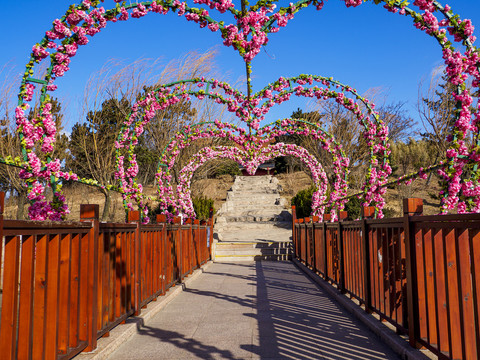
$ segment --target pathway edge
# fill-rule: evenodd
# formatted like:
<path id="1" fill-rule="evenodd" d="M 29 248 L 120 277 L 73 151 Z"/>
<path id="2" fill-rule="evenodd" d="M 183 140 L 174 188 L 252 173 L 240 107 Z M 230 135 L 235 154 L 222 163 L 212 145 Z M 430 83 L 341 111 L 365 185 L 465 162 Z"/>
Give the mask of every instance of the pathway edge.
<path id="1" fill-rule="evenodd" d="M 368 314 L 361 308 L 345 296 L 340 293 L 327 282 L 298 260 L 293 258 L 292 262 L 313 281 L 324 290 L 339 304 L 359 320 L 365 325 L 388 346 L 404 360 L 430 360 L 430 358 L 417 349 L 412 348 L 408 343 L 392 331 L 371 315 Z"/>

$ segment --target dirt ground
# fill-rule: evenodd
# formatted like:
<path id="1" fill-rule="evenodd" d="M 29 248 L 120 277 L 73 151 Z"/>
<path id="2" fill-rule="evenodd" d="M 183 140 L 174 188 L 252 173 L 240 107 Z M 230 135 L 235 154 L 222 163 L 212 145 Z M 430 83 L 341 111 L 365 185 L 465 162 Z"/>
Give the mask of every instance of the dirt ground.
<path id="1" fill-rule="evenodd" d="M 439 191 L 437 179 L 433 178 L 427 185 L 427 180 L 418 180 L 408 187 L 404 186 L 396 186 L 395 188 L 387 190 L 386 201 L 386 208 L 389 209 L 393 216 L 401 216 L 402 212 L 402 199 L 405 197 L 416 197 L 424 199 L 424 214 L 428 215 L 439 213 L 439 201 L 435 197 Z M 229 175 L 224 175 L 214 179 L 203 179 L 192 182 L 192 192 L 193 196 L 205 196 L 214 199 L 215 209 L 219 210 L 221 206 L 226 200 L 227 192 L 231 187 L 234 181 L 234 177 Z M 100 204 L 100 215 L 103 212 L 104 196 L 95 188 L 80 184 L 74 187 L 64 189 L 68 205 L 71 211 L 67 219 L 74 221 L 79 219 L 79 214 L 80 204 Z M 282 188 L 281 194 L 289 202 L 294 195 L 299 191 L 308 188 L 312 183 L 311 177 L 303 172 L 297 172 L 293 173 L 276 175 Z M 125 215 L 120 194 L 112 193 L 112 214 L 109 221 L 120 222 L 124 221 Z M 17 206 L 15 199 L 7 199 L 5 206 L 5 219 L 15 219 Z M 146 186 L 145 191 L 147 195 L 155 195 L 155 190 L 153 186 Z"/>

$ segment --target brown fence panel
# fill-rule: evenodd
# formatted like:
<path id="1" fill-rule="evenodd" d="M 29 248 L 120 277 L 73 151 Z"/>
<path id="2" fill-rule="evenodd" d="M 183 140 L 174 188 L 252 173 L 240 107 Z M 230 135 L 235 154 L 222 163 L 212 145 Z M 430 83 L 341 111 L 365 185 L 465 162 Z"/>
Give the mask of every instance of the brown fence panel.
<path id="1" fill-rule="evenodd" d="M 326 223 L 326 231 L 327 253 L 327 279 L 338 285 L 340 284 L 340 256 L 338 226 L 336 223 Z"/>
<path id="2" fill-rule="evenodd" d="M 369 269 L 370 275 L 369 283 L 370 283 L 369 295 L 371 300 L 370 309 L 378 313 L 382 318 L 387 320 L 395 326 L 399 332 L 405 333 L 407 328 L 406 270 L 406 261 L 404 228 L 403 218 L 397 218 L 395 219 L 373 220 L 366 220 L 367 229 L 369 256 L 367 263 L 371 264 Z M 362 260 L 362 264 L 366 262 Z"/>
<path id="3" fill-rule="evenodd" d="M 165 273 L 163 265 L 164 261 L 164 256 L 165 228 L 166 224 L 157 224 L 153 225 L 140 225 L 140 253 L 139 257 L 140 261 L 140 292 L 139 307 L 145 307 L 147 303 L 155 299 L 160 295 L 164 293 L 164 286 L 163 281 Z"/>
<path id="4" fill-rule="evenodd" d="M 364 274 L 364 263 L 365 261 L 363 251 L 363 241 L 361 224 L 357 222 L 342 223 L 343 231 L 343 248 L 344 262 L 345 284 L 344 286 L 347 293 L 363 302 L 365 301 Z"/>
<path id="5" fill-rule="evenodd" d="M 453 215 L 420 217 L 416 216 L 411 218 L 412 225 L 415 236 L 416 262 L 416 278 L 418 297 L 418 326 L 419 332 L 417 341 L 442 357 L 453 359 L 478 359 L 480 354 L 479 293 L 478 271 L 480 267 L 479 251 L 480 247 L 480 215 L 476 214 L 468 215 Z"/>
<path id="6" fill-rule="evenodd" d="M 480 255 L 480 214 L 432 216 L 419 216 L 419 201 L 405 202 L 405 216 L 400 218 L 313 224 L 311 233 L 301 219 L 294 226 L 296 257 L 308 265 L 314 264 L 314 269 L 337 286 L 340 291 L 345 292 L 365 303 L 367 311 L 373 311 L 397 328 L 397 332 L 409 334 L 410 342 L 413 346 L 424 345 L 442 359 L 476 359 L 480 358 Z"/>
<path id="7" fill-rule="evenodd" d="M 139 225 L 139 214 L 132 212 L 130 219 L 136 222 L 125 224 L 98 223 L 98 205 L 81 205 L 81 222 L 52 223 L 28 221 L 4 221 L 0 210 L 0 354 L 2 359 L 30 359 L 34 358 L 69 359 L 84 350 L 91 351 L 96 348 L 97 338 L 108 333 L 111 329 L 161 294 L 165 293 L 167 287 L 180 280 L 179 261 L 182 257 L 180 224 Z M 192 228 L 188 227 L 183 254 L 185 271 L 191 272 L 201 261 L 193 256 L 194 252 Z M 209 255 L 206 238 L 207 226 L 198 231 L 199 254 Z M 0 192 L 0 208 L 3 208 L 2 197 Z"/>
<path id="8" fill-rule="evenodd" d="M 82 223 L 43 223 L 28 221 L 1 220 L 3 232 L 0 244 L 0 254 L 3 247 L 3 263 L 0 262 L 2 290 L 0 333 L 0 353 L 3 359 L 26 359 L 38 357 L 53 358 L 60 356 L 72 357 L 82 350 L 87 348 L 92 337 L 92 312 L 87 301 L 80 300 L 91 298 L 92 291 L 89 286 L 94 263 L 91 244 L 94 238 L 89 237 L 93 225 Z M 84 246 L 80 248 L 79 238 L 85 239 Z M 80 268 L 83 264 L 84 270 Z"/>
<path id="9" fill-rule="evenodd" d="M 145 259 L 141 256 L 137 260 L 135 255 L 136 249 L 136 236 L 137 224 L 122 224 L 100 223 L 98 247 L 98 278 L 97 309 L 98 313 L 97 324 L 97 336 L 102 336 L 108 333 L 113 327 L 126 320 L 126 318 L 134 313 L 136 309 L 134 300 L 135 294 L 135 275 L 138 265 L 142 270 L 140 277 L 144 275 Z M 141 249 L 144 243 L 143 235 L 139 245 Z"/>

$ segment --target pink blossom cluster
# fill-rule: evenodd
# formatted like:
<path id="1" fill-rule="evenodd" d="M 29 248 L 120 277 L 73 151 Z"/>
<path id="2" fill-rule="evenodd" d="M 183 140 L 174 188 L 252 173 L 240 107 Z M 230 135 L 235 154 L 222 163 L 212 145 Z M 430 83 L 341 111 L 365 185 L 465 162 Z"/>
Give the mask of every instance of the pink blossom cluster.
<path id="1" fill-rule="evenodd" d="M 228 110 L 234 112 L 255 131 L 247 136 L 247 131 L 215 120 L 216 128 L 210 127 L 201 131 L 187 127 L 170 142 L 160 161 L 168 167 L 160 167 L 157 176 L 159 197 L 167 197 L 163 207 L 175 206 L 173 187 L 169 184 L 171 177 L 169 172 L 181 150 L 197 139 L 209 137 L 226 137 L 247 151 L 256 152 L 258 147 L 269 143 L 277 136 L 294 133 L 314 137 L 322 142 L 322 146 L 332 154 L 336 181 L 328 205 L 336 204 L 332 208 L 333 215 L 342 209 L 346 201 L 347 185 L 346 179 L 349 162 L 338 144 L 321 129 L 311 129 L 306 126 L 299 126 L 296 121 L 285 119 L 281 121 L 273 128 L 268 126 L 260 129 L 254 126 L 259 123 L 255 116 L 266 114 L 274 104 L 284 102 L 292 92 L 298 96 L 315 97 L 324 99 L 333 98 L 346 108 L 353 112 L 365 127 L 365 137 L 372 148 L 372 169 L 364 187 L 368 204 L 374 202 L 380 212 L 384 204 L 382 184 L 386 182 L 391 169 L 386 160 L 379 164 L 377 157 L 388 157 L 389 151 L 387 142 L 388 129 L 380 123 L 372 105 L 365 99 L 361 98 L 353 88 L 336 83 L 334 85 L 344 91 L 351 93 L 363 103 L 368 114 L 363 114 L 362 108 L 352 99 L 346 97 L 344 93 L 330 89 L 333 81 L 322 77 L 303 76 L 294 79 L 300 86 L 291 87 L 292 79 L 281 78 L 276 82 L 255 95 L 249 100 L 239 92 L 226 85 L 215 80 L 195 79 L 198 89 L 203 89 L 208 82 L 214 89 L 221 88 L 224 94 L 234 95 L 228 99 L 216 92 L 206 93 L 202 90 L 186 93 L 184 84 L 178 84 L 172 89 L 162 87 L 147 95 L 133 106 L 132 111 L 121 133 L 121 140 L 115 144 L 118 150 L 128 145 L 130 155 L 145 126 L 159 109 L 163 109 L 183 99 L 189 100 L 191 96 L 207 96 L 220 103 L 233 105 Z M 136 165 L 135 160 L 130 156 L 130 166 L 126 171 L 118 172 L 117 178 L 121 179 L 125 199 L 141 200 L 141 194 L 135 188 L 136 184 L 134 179 L 136 172 L 129 173 Z M 324 84 L 326 88 L 313 87 L 306 88 L 317 82 Z M 117 165 L 123 168 L 123 159 Z M 369 120 L 372 115 L 377 123 Z M 259 108 L 262 99 L 266 100 Z M 136 121 L 141 114 L 142 120 Z M 380 186 L 374 186 L 379 181 Z"/>

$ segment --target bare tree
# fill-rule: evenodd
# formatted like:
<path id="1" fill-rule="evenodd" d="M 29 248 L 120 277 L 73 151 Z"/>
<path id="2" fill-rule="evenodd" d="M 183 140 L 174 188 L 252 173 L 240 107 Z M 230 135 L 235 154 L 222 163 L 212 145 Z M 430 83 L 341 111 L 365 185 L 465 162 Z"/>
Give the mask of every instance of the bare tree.
<path id="1" fill-rule="evenodd" d="M 162 67 L 159 60 L 154 61 L 143 59 L 130 64 L 125 64 L 110 61 L 96 74 L 91 77 L 86 87 L 83 102 L 82 120 L 73 126 L 70 147 L 72 158 L 69 164 L 76 172 L 85 177 L 90 177 L 105 185 L 115 183 L 114 174 L 116 170 L 114 142 L 125 119 L 129 114 L 132 105 L 142 95 L 170 82 L 198 77 L 211 77 L 215 75 L 215 49 L 202 54 L 193 52 Z M 164 147 L 172 136 L 185 125 L 192 124 L 210 119 L 216 115 L 221 115 L 223 110 L 201 105 L 195 102 L 183 101 L 163 111 L 159 111 L 146 127 L 144 133 L 139 140 L 139 144 L 136 148 L 137 158 L 141 166 L 139 175 L 141 179 L 153 181 L 159 156 Z M 110 216 L 110 191 L 101 190 L 106 199 L 102 219 L 107 220 Z"/>
<path id="2" fill-rule="evenodd" d="M 420 119 L 425 132 L 420 135 L 432 143 L 436 150 L 436 161 L 440 161 L 447 149 L 448 145 L 447 137 L 450 133 L 454 116 L 456 103 L 451 95 L 452 87 L 451 85 L 446 84 L 442 76 L 443 72 L 443 67 L 439 67 L 433 71 L 427 85 L 423 79 L 419 84 L 417 108 Z"/>

